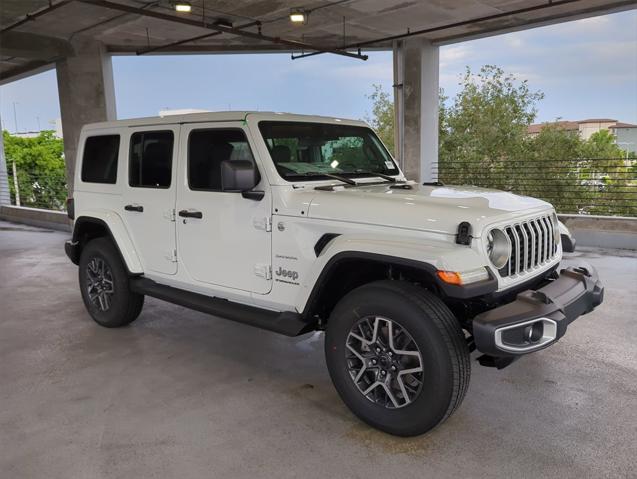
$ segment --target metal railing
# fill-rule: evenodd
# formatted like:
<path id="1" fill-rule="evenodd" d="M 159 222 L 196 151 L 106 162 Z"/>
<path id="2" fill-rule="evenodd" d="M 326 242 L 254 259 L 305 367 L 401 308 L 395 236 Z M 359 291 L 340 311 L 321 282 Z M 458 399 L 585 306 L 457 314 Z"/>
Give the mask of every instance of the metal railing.
<path id="1" fill-rule="evenodd" d="M 637 217 L 637 159 L 606 158 L 602 159 L 544 160 L 531 161 L 493 161 L 441 160 L 438 165 L 438 177 L 444 184 L 471 185 L 499 189 L 542 199 L 553 204 L 559 213 Z M 8 167 L 8 180 L 12 204 L 43 209 L 64 210 L 67 193 L 65 174 L 39 175 L 18 170 L 14 172 Z"/>
<path id="2" fill-rule="evenodd" d="M 553 204 L 559 213 L 566 213 L 590 215 L 625 216 L 637 216 L 637 159 L 615 158 L 588 158 L 584 159 L 519 161 L 502 160 L 490 161 L 474 161 L 441 159 L 438 165 L 438 177 L 444 184 L 471 185 L 498 189 L 542 199 Z"/>
<path id="3" fill-rule="evenodd" d="M 59 174 L 39 175 L 9 168 L 8 175 L 8 183 L 12 205 L 61 211 L 66 209 L 67 187 L 66 179 L 63 172 Z"/>

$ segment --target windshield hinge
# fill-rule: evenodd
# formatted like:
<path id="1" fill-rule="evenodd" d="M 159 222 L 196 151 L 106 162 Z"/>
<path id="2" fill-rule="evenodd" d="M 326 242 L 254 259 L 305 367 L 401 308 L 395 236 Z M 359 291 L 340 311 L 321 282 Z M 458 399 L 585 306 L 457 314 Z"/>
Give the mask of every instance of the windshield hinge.
<path id="1" fill-rule="evenodd" d="M 253 224 L 254 228 L 268 232 L 272 232 L 272 220 L 270 216 L 262 218 L 253 220 Z"/>
<path id="2" fill-rule="evenodd" d="M 257 276 L 262 278 L 266 280 L 271 280 L 272 278 L 272 268 L 270 264 L 266 264 L 256 263 L 254 269 L 256 277 Z"/>

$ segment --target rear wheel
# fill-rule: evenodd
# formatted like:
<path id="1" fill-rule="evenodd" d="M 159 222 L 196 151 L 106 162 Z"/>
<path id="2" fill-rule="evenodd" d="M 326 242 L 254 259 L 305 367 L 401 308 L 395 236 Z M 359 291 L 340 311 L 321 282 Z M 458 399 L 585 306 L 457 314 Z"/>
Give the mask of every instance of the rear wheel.
<path id="1" fill-rule="evenodd" d="M 461 403 L 469 384 L 470 370 L 469 352 L 463 332 L 454 316 L 442 301 L 431 293 L 410 283 L 398 281 L 379 281 L 361 287 L 351 292 L 339 302 L 329 318 L 326 334 L 325 349 L 328 368 L 335 387 L 346 404 L 359 418 L 371 425 L 388 433 L 403 436 L 411 436 L 425 433 L 450 416 Z"/>
<path id="2" fill-rule="evenodd" d="M 128 274 L 118 252 L 112 242 L 106 238 L 97 238 L 89 242 L 83 249 L 80 257 L 79 270 L 79 280 L 83 301 L 91 317 L 100 325 L 111 328 L 124 326 L 135 320 L 142 311 L 144 300 L 144 296 L 130 291 Z"/>

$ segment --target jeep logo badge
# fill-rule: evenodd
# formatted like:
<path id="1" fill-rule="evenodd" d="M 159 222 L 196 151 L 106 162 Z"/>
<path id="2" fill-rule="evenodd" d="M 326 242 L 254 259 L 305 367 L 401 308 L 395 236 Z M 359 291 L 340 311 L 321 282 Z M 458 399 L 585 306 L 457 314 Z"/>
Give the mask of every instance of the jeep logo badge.
<path id="1" fill-rule="evenodd" d="M 281 267 L 279 267 L 279 268 L 275 273 L 277 276 L 292 279 L 290 280 L 295 281 L 297 280 L 299 276 L 298 272 L 290 270 L 286 270 Z"/>

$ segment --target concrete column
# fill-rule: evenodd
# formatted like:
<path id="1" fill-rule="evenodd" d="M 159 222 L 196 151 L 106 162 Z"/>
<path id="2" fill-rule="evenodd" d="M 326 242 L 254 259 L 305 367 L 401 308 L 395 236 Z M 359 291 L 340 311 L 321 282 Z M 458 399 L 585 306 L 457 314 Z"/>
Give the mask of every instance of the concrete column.
<path id="1" fill-rule="evenodd" d="M 2 124 L 0 118 L 0 206 L 5 205 L 10 205 L 10 192 L 8 183 L 8 179 L 6 163 L 4 151 L 3 134 Z"/>
<path id="2" fill-rule="evenodd" d="M 67 181 L 71 192 L 73 187 L 73 177 L 75 166 L 77 144 L 81 128 L 86 123 L 115 120 L 116 114 L 114 88 L 111 58 L 102 44 L 90 39 L 80 39 L 73 42 L 75 54 L 56 63 L 58 89 L 62 121 Z"/>
<path id="3" fill-rule="evenodd" d="M 416 37 L 397 42 L 394 48 L 394 72 L 396 119 L 396 146 L 397 154 L 407 178 L 422 182 L 437 181 L 438 147 L 439 93 L 439 49 L 428 41 L 421 38 Z"/>
<path id="4" fill-rule="evenodd" d="M 393 41 L 393 73 L 394 113 L 394 142 L 395 148 L 394 155 L 399 164 L 400 168 L 405 172 L 404 155 L 404 61 L 404 56 L 402 53 L 402 41 Z"/>

